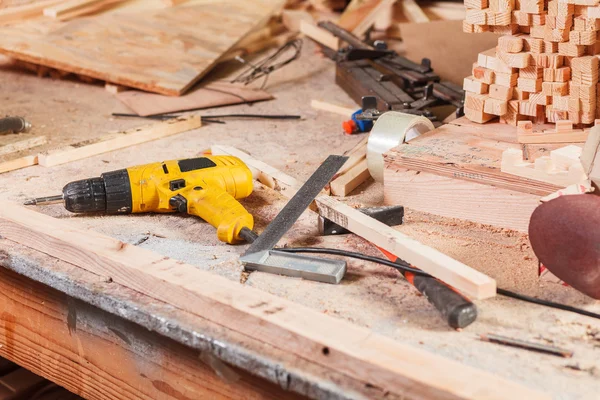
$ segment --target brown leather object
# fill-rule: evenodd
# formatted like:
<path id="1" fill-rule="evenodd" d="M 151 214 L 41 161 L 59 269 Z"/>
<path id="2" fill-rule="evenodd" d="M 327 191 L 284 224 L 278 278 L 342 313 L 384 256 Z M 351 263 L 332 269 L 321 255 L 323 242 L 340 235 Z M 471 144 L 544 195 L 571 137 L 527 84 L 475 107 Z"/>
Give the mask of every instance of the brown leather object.
<path id="1" fill-rule="evenodd" d="M 529 227 L 529 237 L 534 252 L 541 262 L 555 275 L 571 286 L 585 294 L 596 299 L 600 299 L 600 196 L 585 194 L 587 195 L 568 195 L 557 198 L 539 206 L 532 214 Z"/>

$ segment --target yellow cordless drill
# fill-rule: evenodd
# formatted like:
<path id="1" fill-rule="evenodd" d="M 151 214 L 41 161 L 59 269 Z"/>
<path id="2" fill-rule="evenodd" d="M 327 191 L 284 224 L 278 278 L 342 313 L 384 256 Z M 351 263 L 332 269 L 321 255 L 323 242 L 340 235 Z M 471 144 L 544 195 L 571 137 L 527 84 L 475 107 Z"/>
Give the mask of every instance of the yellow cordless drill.
<path id="1" fill-rule="evenodd" d="M 99 177 L 70 182 L 63 189 L 62 195 L 39 198 L 28 201 L 25 205 L 36 205 L 63 202 L 67 210 L 77 213 L 96 212 L 119 213 L 166 212 L 181 212 L 198 216 L 216 228 L 219 240 L 229 243 L 235 243 L 248 238 L 247 234 L 253 229 L 253 217 L 237 200 L 249 196 L 253 189 L 252 173 L 240 159 L 232 156 L 207 156 L 203 157 L 153 163 L 105 173 Z"/>

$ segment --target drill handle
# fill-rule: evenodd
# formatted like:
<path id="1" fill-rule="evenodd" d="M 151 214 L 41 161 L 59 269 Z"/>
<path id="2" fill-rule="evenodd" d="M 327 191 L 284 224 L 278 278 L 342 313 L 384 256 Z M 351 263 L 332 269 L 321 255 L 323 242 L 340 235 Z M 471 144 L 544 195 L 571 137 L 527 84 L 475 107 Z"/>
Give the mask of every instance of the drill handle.
<path id="1" fill-rule="evenodd" d="M 187 213 L 191 215 L 195 215 L 201 218 L 216 228 L 218 239 L 224 242 L 232 244 L 241 241 L 240 232 L 242 228 L 253 229 L 253 217 L 235 198 L 226 191 L 215 188 L 208 187 L 204 188 L 198 186 L 185 192 L 181 193 L 187 201 Z"/>

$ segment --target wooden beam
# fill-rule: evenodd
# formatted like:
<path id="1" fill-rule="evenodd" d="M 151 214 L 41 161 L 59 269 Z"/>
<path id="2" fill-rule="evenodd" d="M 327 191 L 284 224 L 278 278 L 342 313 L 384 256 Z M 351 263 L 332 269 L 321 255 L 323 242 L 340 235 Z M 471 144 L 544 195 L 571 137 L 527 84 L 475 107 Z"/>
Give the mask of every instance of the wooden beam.
<path id="1" fill-rule="evenodd" d="M 395 166 L 384 170 L 384 204 L 395 205 L 400 204 L 410 209 L 444 217 L 459 219 L 506 229 L 527 233 L 531 214 L 539 205 L 540 196 L 508 190 L 504 188 L 436 174 L 428 172 L 410 170 Z"/>
<path id="2" fill-rule="evenodd" d="M 354 112 L 358 111 L 358 108 L 354 108 L 342 106 L 326 102 L 312 99 L 311 102 L 311 107 L 318 110 L 331 112 L 337 114 L 350 118 Z"/>
<path id="3" fill-rule="evenodd" d="M 47 167 L 63 164 L 131 146 L 146 142 L 163 138 L 176 134 L 195 129 L 201 127 L 201 118 L 198 116 L 192 116 L 187 118 L 180 118 L 158 123 L 148 126 L 132 129 L 125 132 L 104 136 L 93 142 L 87 141 L 80 144 L 75 144 L 59 149 L 40 154 L 38 161 L 40 165 Z"/>
<path id="4" fill-rule="evenodd" d="M 370 330 L 233 281 L 139 247 L 128 244 L 92 231 L 78 229 L 75 223 L 50 217 L 8 202 L 2 202 L 0 206 L 0 236 L 70 263 L 106 279 L 110 278 L 117 283 L 232 330 L 260 340 L 279 349 L 284 348 L 300 357 L 318 361 L 322 365 L 357 379 L 379 387 L 398 397 L 407 396 L 417 399 L 443 398 L 448 399 L 489 399 L 522 398 L 530 400 L 549 399 L 547 395 L 492 375 L 376 334 Z M 342 211 L 354 221 L 356 216 L 341 206 L 324 201 L 325 207 L 336 207 L 338 214 L 327 213 L 339 223 Z"/>
<path id="5" fill-rule="evenodd" d="M 496 284 L 495 280 L 476 270 L 434 249 L 423 244 L 339 201 L 329 197 L 320 196 L 316 199 L 320 215 L 337 223 L 341 226 L 410 263 L 420 269 L 434 276 L 467 295 L 476 299 L 485 299 L 496 295 Z"/>
<path id="6" fill-rule="evenodd" d="M 318 43 L 336 51 L 339 49 L 339 39 L 333 35 L 329 32 L 319 27 L 304 20 L 300 21 L 300 32 Z"/>
<path id="7" fill-rule="evenodd" d="M 65 0 L 46 0 L 24 5 L 0 9 L 0 24 L 7 23 L 18 22 L 30 18 L 41 17 L 45 8 L 59 3 Z"/>
<path id="8" fill-rule="evenodd" d="M 103 399 L 123 400 L 160 398 L 165 400 L 242 398 L 249 399 L 301 399 L 278 385 L 253 376 L 248 372 L 228 365 L 206 352 L 189 348 L 148 329 L 92 306 L 10 270 L 1 267 L 0 280 L 0 301 L 2 308 L 0 319 L 0 356 L 9 359 L 87 399 Z M 218 376 L 215 370 L 225 374 L 228 379 Z M 115 289 L 99 283 L 110 291 Z M 24 394 L 22 398 L 33 398 Z M 11 340 L 14 336 L 20 340 Z"/>
<path id="9" fill-rule="evenodd" d="M 35 147 L 43 145 L 47 143 L 47 140 L 45 136 L 37 136 L 30 138 L 26 139 L 5 145 L 0 148 L 0 155 L 4 155 L 12 153 L 29 149 Z"/>
<path id="10" fill-rule="evenodd" d="M 495 296 L 496 290 L 496 284 L 494 280 L 483 274 L 437 251 L 414 240 L 386 225 L 330 197 L 321 196 L 316 199 L 319 214 L 334 221 L 354 233 L 440 279 L 473 298 L 482 299 Z M 272 174 L 282 174 L 280 171 L 244 153 L 244 158 L 239 157 L 250 167 L 268 176 Z M 227 152 L 223 145 L 219 148 L 227 154 L 237 156 L 237 154 Z"/>

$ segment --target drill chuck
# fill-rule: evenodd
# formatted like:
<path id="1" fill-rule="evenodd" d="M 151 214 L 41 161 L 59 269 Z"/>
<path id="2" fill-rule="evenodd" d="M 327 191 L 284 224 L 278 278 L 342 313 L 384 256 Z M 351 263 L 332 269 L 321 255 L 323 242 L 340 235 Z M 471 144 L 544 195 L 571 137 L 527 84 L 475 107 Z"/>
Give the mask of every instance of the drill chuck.
<path id="1" fill-rule="evenodd" d="M 102 212 L 113 213 L 130 213 L 132 209 L 131 187 L 129 181 L 129 176 L 126 169 L 104 173 L 99 177 L 87 179 L 71 182 L 64 186 L 63 191 L 63 196 L 65 207 L 68 211 L 76 213 Z"/>

